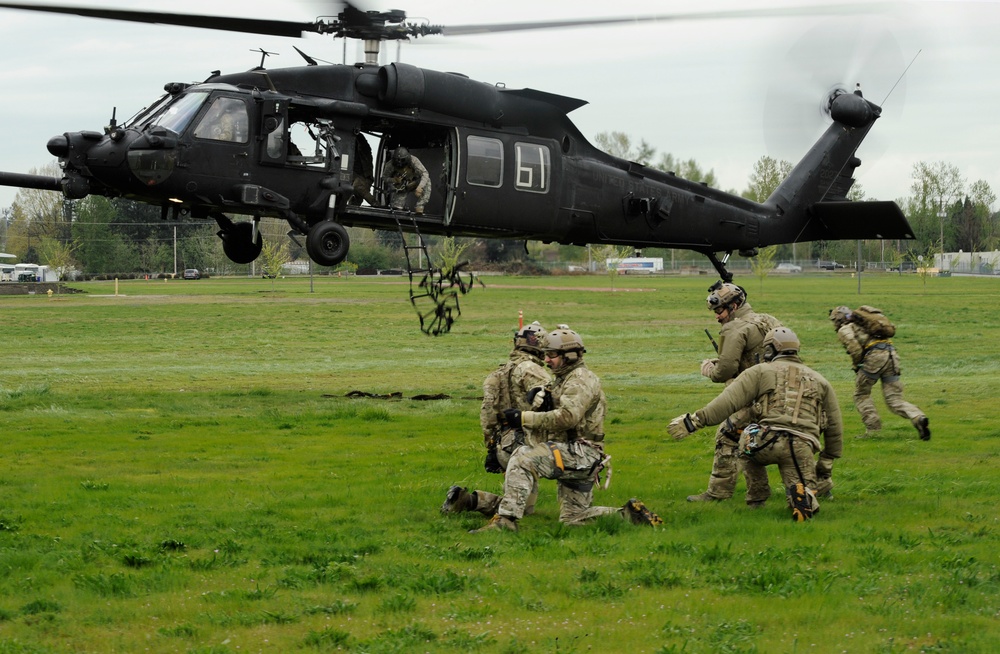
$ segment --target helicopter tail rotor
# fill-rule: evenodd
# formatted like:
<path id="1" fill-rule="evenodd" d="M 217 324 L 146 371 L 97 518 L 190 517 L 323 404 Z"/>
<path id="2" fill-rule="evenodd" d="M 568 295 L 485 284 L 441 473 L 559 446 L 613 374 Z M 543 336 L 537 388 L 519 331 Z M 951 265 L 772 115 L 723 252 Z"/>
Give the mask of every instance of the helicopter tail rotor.
<path id="1" fill-rule="evenodd" d="M 872 16 L 859 27 L 857 18 L 829 18 L 821 21 L 792 45 L 772 78 L 765 100 L 763 131 L 767 154 L 778 160 L 796 161 L 805 149 L 831 121 L 834 104 L 838 97 L 862 92 L 869 99 L 879 102 L 895 87 L 892 103 L 886 106 L 884 115 L 900 116 L 905 96 L 905 82 L 898 79 L 906 64 L 898 43 L 881 17 Z M 887 147 L 886 139 L 874 134 L 864 143 L 864 155 L 870 160 L 881 155 Z"/>

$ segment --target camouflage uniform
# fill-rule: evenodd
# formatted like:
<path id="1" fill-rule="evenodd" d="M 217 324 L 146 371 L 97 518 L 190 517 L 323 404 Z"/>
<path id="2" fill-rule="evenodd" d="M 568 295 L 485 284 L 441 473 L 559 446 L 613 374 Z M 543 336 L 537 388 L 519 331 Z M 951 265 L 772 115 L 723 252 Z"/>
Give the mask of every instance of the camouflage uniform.
<path id="1" fill-rule="evenodd" d="M 389 195 L 389 201 L 391 208 L 398 210 L 405 208 L 407 201 L 411 196 L 415 198 L 414 211 L 421 215 L 431 196 L 432 187 L 429 174 L 422 162 L 416 157 L 407 153 L 404 162 L 399 162 L 395 156 L 386 162 L 383 171 L 383 187 Z"/>
<path id="2" fill-rule="evenodd" d="M 534 445 L 545 441 L 544 435 L 534 428 L 513 429 L 499 424 L 498 416 L 504 409 L 512 407 L 526 412 L 532 408 L 527 399 L 528 392 L 533 388 L 546 386 L 552 379 L 539 356 L 516 348 L 510 354 L 509 360 L 488 376 L 483 383 L 484 395 L 480 417 L 484 441 L 487 448 L 495 440 L 500 466 L 506 471 L 513 451 L 521 445 Z M 473 493 L 475 498 L 473 509 L 487 516 L 495 514 L 502 498 L 496 494 L 476 489 Z M 538 487 L 535 479 L 528 497 L 525 512 L 529 514 L 534 511 Z"/>
<path id="3" fill-rule="evenodd" d="M 732 318 L 722 326 L 720 332 L 718 357 L 707 376 L 712 382 L 729 384 L 742 372 L 762 361 L 762 346 L 764 335 L 770 329 L 781 325 L 780 321 L 768 314 L 756 313 L 748 302 L 744 301 L 733 313 Z M 713 466 L 707 490 L 702 494 L 704 499 L 727 500 L 733 496 L 739 475 L 739 462 L 737 456 L 739 433 L 750 421 L 749 411 L 744 408 L 735 412 L 719 425 L 716 433 Z"/>
<path id="4" fill-rule="evenodd" d="M 834 390 L 826 379 L 802 363 L 796 352 L 779 354 L 770 361 L 747 369 L 715 399 L 703 408 L 687 416 L 694 428 L 720 423 L 741 407 L 750 407 L 752 419 L 768 430 L 758 441 L 764 446 L 751 456 L 744 458 L 747 483 L 747 503 L 752 506 L 760 506 L 771 495 L 766 468 L 767 464 L 777 464 L 784 486 L 789 487 L 800 483 L 809 490 L 808 499 L 814 513 L 820 507 L 815 498 L 817 479 L 813 456 L 818 451 L 822 460 L 832 461 L 842 456 L 842 419 Z"/>
<path id="5" fill-rule="evenodd" d="M 903 399 L 903 385 L 900 378 L 901 373 L 898 354 L 889 339 L 874 337 L 860 325 L 840 319 L 831 311 L 838 338 L 850 356 L 856 375 L 854 397 L 854 403 L 869 434 L 880 430 L 882 425 L 871 394 L 872 387 L 881 380 L 885 402 L 891 412 L 909 420 L 925 440 L 930 438 L 927 417 L 918 407 Z"/>
<path id="6" fill-rule="evenodd" d="M 525 514 L 532 488 L 538 478 L 555 479 L 557 483 L 561 522 L 576 526 L 598 516 L 622 512 L 620 507 L 595 507 L 591 505 L 596 476 L 605 457 L 603 447 L 606 400 L 598 377 L 587 368 L 581 358 L 555 371 L 556 377 L 552 391 L 555 409 L 547 412 L 525 411 L 521 414 L 522 425 L 528 430 L 544 430 L 550 438 L 548 442 L 526 445 L 516 450 L 509 461 L 504 487 L 504 496 L 497 514 L 517 521 Z"/>

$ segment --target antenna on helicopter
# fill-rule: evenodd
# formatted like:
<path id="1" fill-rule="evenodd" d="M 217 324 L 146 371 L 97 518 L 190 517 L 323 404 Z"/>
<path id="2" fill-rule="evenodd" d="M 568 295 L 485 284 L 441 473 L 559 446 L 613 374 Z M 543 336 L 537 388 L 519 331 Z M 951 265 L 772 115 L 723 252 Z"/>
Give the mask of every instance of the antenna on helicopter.
<path id="1" fill-rule="evenodd" d="M 256 52 L 260 52 L 262 56 L 261 57 L 261 62 L 258 68 L 264 68 L 264 63 L 267 56 L 272 55 L 277 55 L 280 53 L 266 51 L 262 47 L 257 49 L 252 49 L 249 51 Z"/>
<path id="2" fill-rule="evenodd" d="M 314 59 L 295 46 L 293 48 L 306 62 L 310 66 L 315 66 L 319 63 Z"/>

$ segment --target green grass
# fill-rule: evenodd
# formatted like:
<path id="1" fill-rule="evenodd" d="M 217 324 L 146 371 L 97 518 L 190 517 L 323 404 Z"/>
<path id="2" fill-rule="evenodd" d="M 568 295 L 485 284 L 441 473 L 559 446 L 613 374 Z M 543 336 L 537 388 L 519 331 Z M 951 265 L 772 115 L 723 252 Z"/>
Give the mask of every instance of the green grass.
<path id="1" fill-rule="evenodd" d="M 777 496 L 761 511 L 747 511 L 741 499 L 707 506 L 685 503 L 684 496 L 704 490 L 711 464 L 712 429 L 677 443 L 664 433 L 667 421 L 710 400 L 719 389 L 697 374 L 699 361 L 712 353 L 703 328 L 718 331 L 703 302 L 711 279 L 618 277 L 613 294 L 608 277 L 492 278 L 461 300 L 462 315 L 450 334 L 435 338 L 420 334 L 402 279 L 320 278 L 272 280 L 128 281 L 80 284 L 83 295 L 0 297 L 5 326 L 0 401 L 4 448 L 0 463 L 0 652 L 537 652 L 991 652 L 1000 650 L 1000 570 L 998 518 L 1000 310 L 993 301 L 1000 279 L 865 276 L 860 297 L 856 279 L 835 274 L 745 280 L 754 307 L 778 316 L 801 336 L 804 359 L 834 382 L 849 435 L 835 471 L 836 491 L 813 522 L 794 524 Z M 608 448 L 614 459 L 613 484 L 595 500 L 613 506 L 638 496 L 666 521 L 658 530 L 640 529 L 608 517 L 580 529 L 558 524 L 553 484 L 542 481 L 537 514 L 524 519 L 518 534 L 467 534 L 484 522 L 479 515 L 440 516 L 438 508 L 452 482 L 499 491 L 501 478 L 483 472 L 478 417 L 482 378 L 507 355 L 518 311 L 549 326 L 565 321 L 584 336 L 589 366 L 602 378 L 609 399 Z M 907 397 L 929 413 L 934 439 L 926 443 L 877 399 L 885 425 L 880 439 L 854 440 L 863 427 L 851 401 L 853 374 L 826 315 L 835 304 L 882 306 L 896 323 Z M 402 400 L 347 399 L 351 390 L 402 395 Z M 420 401 L 413 396 L 440 393 L 451 399 Z"/>

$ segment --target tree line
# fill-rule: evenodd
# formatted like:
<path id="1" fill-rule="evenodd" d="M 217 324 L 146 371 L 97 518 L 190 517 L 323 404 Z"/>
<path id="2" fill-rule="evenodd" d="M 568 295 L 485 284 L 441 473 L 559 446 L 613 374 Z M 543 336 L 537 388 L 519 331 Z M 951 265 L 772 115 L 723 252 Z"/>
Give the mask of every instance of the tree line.
<path id="1" fill-rule="evenodd" d="M 158 208 L 121 198 L 89 196 L 81 200 L 68 200 L 54 192 L 21 188 L 11 206 L 0 209 L 0 249 L 16 256 L 20 262 L 45 264 L 57 270 L 73 271 L 84 276 L 170 275 L 191 267 L 214 274 L 261 274 L 273 278 L 289 260 L 308 259 L 302 244 L 288 239 L 283 221 L 267 220 L 260 222 L 265 244 L 261 257 L 252 265 L 233 264 L 223 253 L 214 220 L 162 220 Z M 863 242 L 863 260 L 889 259 L 896 262 L 944 252 L 992 251 L 1000 248 L 1000 213 L 994 212 L 997 196 L 986 180 L 967 181 L 956 166 L 944 162 L 914 163 L 910 195 L 896 200 L 915 231 L 914 241 Z M 542 273 L 547 262 L 584 263 L 594 254 L 585 247 L 533 244 L 526 248 L 524 242 L 498 239 L 458 239 L 464 258 L 481 268 L 494 267 L 512 272 Z M 714 170 L 704 170 L 695 159 L 682 160 L 669 153 L 660 154 L 644 140 L 636 143 L 624 132 L 601 132 L 594 143 L 609 154 L 712 186 L 718 185 Z M 362 271 L 406 268 L 402 234 L 392 232 L 352 228 L 349 259 L 337 268 Z M 767 255 L 778 260 L 856 260 L 858 251 L 857 242 L 822 241 L 779 246 Z M 767 198 L 792 168 L 792 163 L 763 156 L 756 162 L 743 191 L 727 191 L 758 202 Z M 454 247 L 454 240 L 425 237 L 430 248 Z M 54 163 L 31 173 L 58 176 L 58 166 Z M 866 199 L 863 188 L 856 183 L 849 196 L 856 201 Z M 670 256 L 667 250 L 646 249 L 645 256 Z"/>

